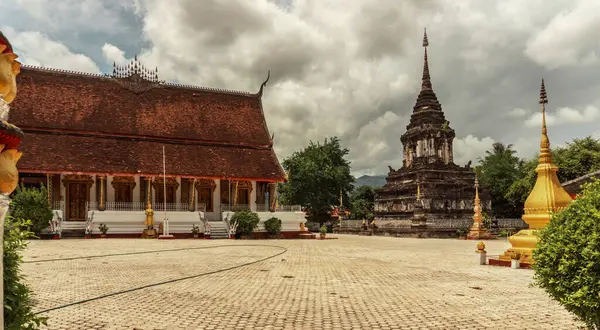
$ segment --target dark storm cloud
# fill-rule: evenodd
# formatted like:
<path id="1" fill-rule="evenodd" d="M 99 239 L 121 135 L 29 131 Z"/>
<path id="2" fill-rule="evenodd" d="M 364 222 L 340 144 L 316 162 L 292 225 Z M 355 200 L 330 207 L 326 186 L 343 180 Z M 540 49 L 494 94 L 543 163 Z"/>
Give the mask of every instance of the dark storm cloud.
<path id="1" fill-rule="evenodd" d="M 355 172 L 386 173 L 388 164 L 396 168 L 401 165 L 400 135 L 404 132 L 419 90 L 423 59 L 422 34 L 424 26 L 428 28 L 430 66 L 434 89 L 457 136 L 455 143 L 455 159 L 459 165 L 478 158 L 495 141 L 514 144 L 522 156 L 533 154 L 539 145 L 538 103 L 540 80 L 545 77 L 548 89 L 550 133 L 553 146 L 587 134 L 600 134 L 600 128 L 581 118 L 600 116 L 600 99 L 597 95 L 600 47 L 594 35 L 600 26 L 600 2 L 592 0 L 559 0 L 549 3 L 544 0 L 488 2 L 470 0 L 424 1 L 272 0 L 191 1 L 134 0 L 130 2 L 110 1 L 64 1 L 70 5 L 50 5 L 50 1 L 20 1 L 11 3 L 10 10 L 2 12 L 3 22 L 17 32 L 45 32 L 41 34 L 22 34 L 22 49 L 31 56 L 61 51 L 65 60 L 53 64 L 61 66 L 77 63 L 77 68 L 95 70 L 94 62 L 105 71 L 113 60 L 123 60 L 119 48 L 129 57 L 138 51 L 146 65 L 159 67 L 162 79 L 206 86 L 257 91 L 268 70 L 273 71 L 262 102 L 270 130 L 275 133 L 276 151 L 281 158 L 313 141 L 336 135 L 351 152 L 350 156 Z"/>

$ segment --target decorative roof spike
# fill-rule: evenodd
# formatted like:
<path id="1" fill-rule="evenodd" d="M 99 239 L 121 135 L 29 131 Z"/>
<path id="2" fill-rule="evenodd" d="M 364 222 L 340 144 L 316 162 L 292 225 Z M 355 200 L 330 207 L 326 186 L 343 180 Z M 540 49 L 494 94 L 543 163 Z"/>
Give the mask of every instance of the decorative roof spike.
<path id="1" fill-rule="evenodd" d="M 425 48 L 424 53 L 424 62 L 422 80 L 422 85 L 421 90 L 432 90 L 432 85 L 431 80 L 428 63 L 428 57 L 427 48 L 429 45 L 427 34 L 425 29 L 423 41 L 423 47 Z"/>
<path id="2" fill-rule="evenodd" d="M 539 103 L 542 105 L 542 134 L 540 144 L 539 164 L 552 164 L 552 157 L 550 149 L 550 142 L 547 133 L 545 106 L 548 102 L 543 78 L 542 81 L 540 95 L 540 99 Z"/>
<path id="3" fill-rule="evenodd" d="M 548 102 L 547 96 L 545 88 L 544 79 L 542 78 L 541 88 L 540 95 L 540 99 L 539 103 L 542 104 L 547 104 Z"/>
<path id="4" fill-rule="evenodd" d="M 270 78 L 270 70 L 268 70 L 268 74 L 266 80 L 262 83 L 258 93 L 256 94 L 260 97 L 262 96 L 264 88 L 269 80 Z"/>

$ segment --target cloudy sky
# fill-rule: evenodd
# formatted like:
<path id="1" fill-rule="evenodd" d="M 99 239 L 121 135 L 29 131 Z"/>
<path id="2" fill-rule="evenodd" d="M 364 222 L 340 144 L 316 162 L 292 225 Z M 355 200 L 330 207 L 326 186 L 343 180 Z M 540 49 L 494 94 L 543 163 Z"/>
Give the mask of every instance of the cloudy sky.
<path id="1" fill-rule="evenodd" d="M 600 0 L 505 0 L 501 1 L 469 0 L 153 0 L 0 0 L 0 28 L 12 42 L 23 63 L 88 72 L 111 72 L 113 60 L 124 65 L 136 54 L 149 67 L 158 66 L 160 79 L 189 84 L 256 92 L 269 69 L 273 73 L 263 99 L 269 129 L 275 133 L 276 154 L 282 159 L 313 141 L 337 135 L 349 150 L 355 175 L 387 173 L 387 165 L 400 168 L 402 146 L 399 139 L 406 126 L 420 87 L 423 26 L 428 28 L 430 69 L 434 88 L 457 137 L 454 143 L 456 163 L 474 162 L 496 141 L 514 145 L 520 156 L 529 158 L 539 147 L 540 117 L 539 98 L 540 78 L 545 77 L 549 101 L 549 135 L 553 145 L 560 145 L 575 138 L 593 135 L 600 138 L 600 40 L 597 36 L 600 22 Z"/>

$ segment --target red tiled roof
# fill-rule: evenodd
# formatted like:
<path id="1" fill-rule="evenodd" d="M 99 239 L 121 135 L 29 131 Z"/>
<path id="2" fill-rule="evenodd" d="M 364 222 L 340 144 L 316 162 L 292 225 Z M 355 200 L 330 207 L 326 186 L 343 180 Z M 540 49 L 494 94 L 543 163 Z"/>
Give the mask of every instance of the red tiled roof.
<path id="1" fill-rule="evenodd" d="M 247 147 L 240 147 L 194 144 L 177 144 L 154 141 L 133 140 L 111 137 L 79 136 L 67 134 L 26 133 L 20 149 L 24 154 L 17 166 L 20 172 L 65 173 L 124 175 L 131 174 L 150 176 L 163 175 L 162 147 L 165 146 L 166 172 L 170 176 L 250 179 L 268 181 L 281 181 L 283 177 L 279 163 L 271 149 L 254 149 Z"/>
<path id="2" fill-rule="evenodd" d="M 226 177 L 283 180 L 284 174 L 274 152 L 262 109 L 261 95 L 169 84 L 151 84 L 143 81 L 139 89 L 127 87 L 128 80 L 94 75 L 24 67 L 18 77 L 18 96 L 11 105 L 10 122 L 20 127 L 26 133 L 21 148 L 24 154 L 18 165 L 20 171 L 99 173 L 129 173 L 162 174 L 162 145 L 166 145 L 168 174 L 182 176 Z"/>

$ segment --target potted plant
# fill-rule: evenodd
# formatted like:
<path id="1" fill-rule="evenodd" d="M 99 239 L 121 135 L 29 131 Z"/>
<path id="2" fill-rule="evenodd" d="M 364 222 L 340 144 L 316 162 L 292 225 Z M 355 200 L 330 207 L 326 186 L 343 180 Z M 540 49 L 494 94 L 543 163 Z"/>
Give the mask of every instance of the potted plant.
<path id="1" fill-rule="evenodd" d="M 85 230 L 85 238 L 88 239 L 92 238 L 93 224 L 94 223 L 90 221 L 89 220 Z"/>
<path id="2" fill-rule="evenodd" d="M 198 226 L 194 224 L 191 230 L 192 233 L 194 238 L 198 238 L 199 236 L 200 230 L 199 226 Z"/>
<path id="3" fill-rule="evenodd" d="M 326 225 L 322 225 L 320 228 L 320 239 L 324 239 L 326 238 L 327 230 L 328 230 Z"/>
<path id="4" fill-rule="evenodd" d="M 230 224 L 229 238 L 231 239 L 235 239 L 236 238 L 237 228 L 237 222 L 233 221 Z"/>
<path id="5" fill-rule="evenodd" d="M 520 262 L 521 254 L 516 252 L 513 252 L 512 256 L 511 254 L 511 268 L 516 269 L 520 268 Z"/>
<path id="6" fill-rule="evenodd" d="M 52 219 L 50 222 L 50 227 L 51 235 L 52 239 L 60 239 L 60 233 L 58 221 L 57 219 Z"/>
<path id="7" fill-rule="evenodd" d="M 205 228 L 204 235 L 205 239 L 210 239 L 211 226 L 210 225 L 207 221 L 205 224 Z"/>
<path id="8" fill-rule="evenodd" d="M 99 236 L 102 238 L 105 238 L 106 236 L 106 234 L 109 228 L 105 225 L 107 224 L 100 224 L 99 226 L 99 230 L 103 233 Z"/>
<path id="9" fill-rule="evenodd" d="M 281 230 L 282 222 L 281 220 L 275 217 L 273 217 L 265 221 L 264 226 L 269 238 L 278 238 L 280 234 Z"/>

